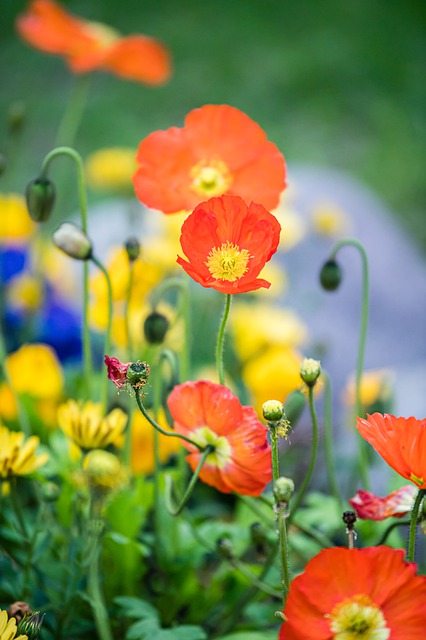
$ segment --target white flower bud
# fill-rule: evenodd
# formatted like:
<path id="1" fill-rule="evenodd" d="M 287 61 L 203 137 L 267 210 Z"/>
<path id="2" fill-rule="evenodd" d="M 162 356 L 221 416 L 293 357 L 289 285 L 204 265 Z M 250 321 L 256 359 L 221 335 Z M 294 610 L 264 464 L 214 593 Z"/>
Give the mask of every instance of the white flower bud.
<path id="1" fill-rule="evenodd" d="M 91 242 L 85 233 L 77 226 L 71 223 L 63 223 L 53 234 L 52 238 L 55 245 L 70 257 L 81 260 L 89 260 L 92 254 L 92 246 Z"/>

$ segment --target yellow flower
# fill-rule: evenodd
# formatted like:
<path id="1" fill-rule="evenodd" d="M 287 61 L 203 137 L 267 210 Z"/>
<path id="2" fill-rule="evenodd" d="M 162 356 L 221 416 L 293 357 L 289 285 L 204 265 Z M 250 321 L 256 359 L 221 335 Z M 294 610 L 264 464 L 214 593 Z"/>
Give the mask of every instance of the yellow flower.
<path id="1" fill-rule="evenodd" d="M 28 274 L 23 274 L 13 278 L 8 285 L 7 292 L 7 296 L 9 304 L 16 309 L 28 311 L 34 311 L 39 307 L 43 298 L 43 288 L 40 279 Z"/>
<path id="2" fill-rule="evenodd" d="M 110 490 L 118 488 L 123 485 L 126 479 L 126 475 L 117 456 L 104 450 L 94 449 L 87 454 L 83 463 L 83 467 L 89 483 L 94 487 L 101 490 Z"/>
<path id="3" fill-rule="evenodd" d="M 13 420 L 17 418 L 18 414 L 17 406 L 16 402 L 15 397 L 11 389 L 6 382 L 0 383 L 0 417 L 5 420 Z"/>
<path id="4" fill-rule="evenodd" d="M 340 236 L 350 231 L 350 221 L 347 215 L 339 206 L 334 203 L 328 202 L 324 202 L 317 204 L 312 213 L 312 221 L 314 229 L 318 234 L 327 237 L 332 237 Z"/>
<path id="5" fill-rule="evenodd" d="M 114 147 L 112 148 L 104 148 L 90 154 L 86 162 L 86 168 L 88 185 L 95 190 L 110 191 L 133 191 L 132 182 L 132 176 L 136 168 L 136 150 L 131 148 L 123 147 Z"/>
<path id="6" fill-rule="evenodd" d="M 263 351 L 259 356 L 250 360 L 244 367 L 242 373 L 242 378 L 252 395 L 254 406 L 259 416 L 262 416 L 262 404 L 271 398 L 276 398 L 284 402 L 289 393 L 301 387 L 302 383 L 299 372 L 302 356 L 293 348 L 282 346 L 271 346 Z"/>
<path id="7" fill-rule="evenodd" d="M 28 344 L 24 345 L 16 351 L 8 356 L 6 360 L 6 367 L 13 387 L 18 394 L 28 394 L 35 398 L 42 399 L 55 398 L 61 394 L 63 385 L 63 378 L 61 366 L 57 357 L 54 351 L 49 345 L 41 344 Z"/>
<path id="8" fill-rule="evenodd" d="M 154 469 L 154 427 L 151 426 L 139 411 L 133 414 L 131 425 L 131 466 L 133 473 L 137 475 L 151 473 Z M 165 463 L 171 456 L 179 451 L 181 447 L 179 438 L 172 437 L 159 434 L 159 455 L 161 463 Z M 171 429 L 168 425 L 163 411 L 161 411 L 158 422 L 164 429 Z"/>
<path id="9" fill-rule="evenodd" d="M 305 343 L 308 335 L 307 328 L 291 309 L 276 307 L 266 303 L 262 304 L 238 303 L 233 309 L 231 321 L 236 350 L 241 360 L 246 361 L 252 357 L 261 354 L 267 347 L 299 347 Z"/>
<path id="10" fill-rule="evenodd" d="M 0 194 L 0 244 L 16 243 L 20 244 L 25 242 L 35 230 L 35 225 L 29 216 L 24 199 L 21 195 L 10 193 L 12 194 Z"/>
<path id="11" fill-rule="evenodd" d="M 60 427 L 68 437 L 83 449 L 96 449 L 106 447 L 114 442 L 124 431 L 127 421 L 127 416 L 122 410 L 117 408 L 112 411 L 105 417 L 102 416 L 101 405 L 98 403 L 87 402 L 83 404 L 70 399 L 58 408 L 58 422 Z"/>
<path id="12" fill-rule="evenodd" d="M 379 401 L 386 402 L 391 401 L 394 377 L 394 372 L 388 369 L 379 369 L 377 370 L 364 371 L 362 375 L 360 388 L 361 402 L 363 406 L 367 408 Z M 353 374 L 344 391 L 344 400 L 346 404 L 353 406 L 355 403 L 355 377 Z"/>
<path id="13" fill-rule="evenodd" d="M 24 442 L 24 433 L 9 431 L 5 426 L 0 426 L 0 478 L 5 479 L 15 476 L 18 476 L 30 474 L 44 464 L 48 458 L 47 454 L 35 455 L 35 451 L 39 443 L 39 438 L 33 435 Z"/>

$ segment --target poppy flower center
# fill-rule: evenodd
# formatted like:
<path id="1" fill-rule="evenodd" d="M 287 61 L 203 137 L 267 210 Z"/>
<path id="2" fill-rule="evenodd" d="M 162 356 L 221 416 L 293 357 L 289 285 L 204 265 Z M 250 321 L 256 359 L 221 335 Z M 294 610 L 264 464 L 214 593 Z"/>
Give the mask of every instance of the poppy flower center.
<path id="1" fill-rule="evenodd" d="M 198 163 L 191 169 L 190 176 L 192 180 L 190 187 L 193 191 L 202 196 L 212 197 L 224 194 L 229 188 L 232 182 L 232 176 L 226 164 L 222 160 L 214 160 L 207 161 L 204 160 Z"/>
<path id="2" fill-rule="evenodd" d="M 391 630 L 387 627 L 385 619 L 380 609 L 365 595 L 357 595 L 353 597 L 345 599 L 334 608 L 331 614 L 325 615 L 330 621 L 330 628 L 333 633 L 333 640 L 388 640 L 390 636 Z"/>
<path id="3" fill-rule="evenodd" d="M 221 469 L 225 467 L 227 463 L 231 460 L 232 449 L 227 438 L 223 436 L 219 436 L 215 433 L 207 426 L 203 426 L 194 431 L 191 437 L 195 442 L 201 446 L 205 447 L 208 445 L 214 445 L 214 451 L 206 457 L 206 464 L 217 467 Z"/>
<path id="4" fill-rule="evenodd" d="M 230 282 L 234 282 L 242 277 L 248 270 L 248 262 L 251 256 L 247 249 L 241 249 L 236 245 L 228 241 L 219 247 L 214 247 L 209 254 L 205 264 L 213 277 L 218 280 L 225 280 Z"/>

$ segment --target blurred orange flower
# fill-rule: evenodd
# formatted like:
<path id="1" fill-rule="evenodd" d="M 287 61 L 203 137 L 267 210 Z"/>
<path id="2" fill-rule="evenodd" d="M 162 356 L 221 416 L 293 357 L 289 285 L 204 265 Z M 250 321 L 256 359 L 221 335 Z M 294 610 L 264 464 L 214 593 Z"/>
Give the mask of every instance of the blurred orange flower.
<path id="1" fill-rule="evenodd" d="M 367 414 L 367 419 L 357 418 L 357 427 L 362 437 L 370 443 L 384 460 L 398 473 L 403 477 L 412 482 L 420 489 L 426 489 L 426 459 L 425 455 L 426 445 L 426 419 L 418 420 L 414 417 L 404 418 L 386 414 L 375 413 L 371 415 Z"/>
<path id="2" fill-rule="evenodd" d="M 262 287 L 269 288 L 270 282 L 257 278 L 265 264 L 277 250 L 281 228 L 276 218 L 261 205 L 252 202 L 249 206 L 238 196 L 226 195 L 210 199 L 198 205 L 191 215 L 186 219 L 182 227 L 181 242 L 182 249 L 188 260 L 178 257 L 177 261 L 194 280 L 206 288 L 213 288 L 223 293 L 242 293 L 256 290 Z"/>
<path id="3" fill-rule="evenodd" d="M 206 105 L 190 112 L 186 117 L 184 128 L 173 127 L 167 130 L 153 132 L 140 143 L 137 158 L 139 167 L 134 176 L 134 184 L 137 197 L 147 206 L 168 213 L 174 213 L 183 210 L 192 210 L 201 201 L 211 197 L 226 194 L 237 194 L 248 202 L 255 201 L 270 209 L 278 205 L 281 193 L 285 187 L 286 168 L 283 156 L 272 142 L 268 141 L 262 128 L 241 111 L 227 105 Z"/>
<path id="4" fill-rule="evenodd" d="M 379 497 L 367 491 L 359 490 L 353 498 L 349 500 L 350 505 L 356 511 L 358 518 L 380 521 L 390 517 L 395 517 L 399 518 L 407 514 L 412 510 L 417 491 L 412 485 L 406 485 L 384 497 Z"/>
<path id="5" fill-rule="evenodd" d="M 424 637 L 426 613 L 426 577 L 416 575 L 416 564 L 404 562 L 404 551 L 383 546 L 361 549 L 331 548 L 323 550 L 306 565 L 305 571 L 292 581 L 284 613 L 288 621 L 281 626 L 278 640 L 327 640 L 332 638 L 342 640 L 368 639 L 385 640 L 391 639 L 398 640 L 419 639 Z"/>
<path id="6" fill-rule="evenodd" d="M 267 430 L 259 421 L 253 408 L 242 406 L 237 397 L 226 387 L 207 381 L 185 382 L 175 387 L 169 397 L 168 404 L 173 419 L 176 432 L 186 435 L 202 446 L 213 445 L 215 449 L 208 457 L 200 473 L 200 479 L 206 483 L 225 493 L 235 492 L 244 495 L 259 496 L 272 478 L 270 449 L 267 439 Z M 202 453 L 194 446 L 182 440 L 182 445 L 191 452 L 186 458 L 193 471 L 197 467 Z"/>
<path id="7" fill-rule="evenodd" d="M 164 45 L 150 37 L 142 35 L 134 35 L 123 37 L 113 29 L 105 25 L 80 19 L 69 14 L 52 0 L 33 0 L 29 5 L 27 11 L 16 19 L 16 27 L 19 34 L 27 43 L 42 51 L 63 56 L 74 73 L 82 74 L 97 70 L 106 71 L 127 79 L 154 85 L 163 83 L 170 78 L 170 61 L 168 52 Z"/>

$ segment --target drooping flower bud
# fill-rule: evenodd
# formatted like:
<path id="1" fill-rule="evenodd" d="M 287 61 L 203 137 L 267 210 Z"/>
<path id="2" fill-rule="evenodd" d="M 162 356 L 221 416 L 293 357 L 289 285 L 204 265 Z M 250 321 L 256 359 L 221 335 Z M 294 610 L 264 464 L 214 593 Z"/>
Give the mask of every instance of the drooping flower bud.
<path id="1" fill-rule="evenodd" d="M 284 477 L 279 477 L 276 481 L 273 489 L 274 497 L 277 503 L 283 503 L 288 504 L 294 492 L 295 487 L 292 479 Z"/>
<path id="2" fill-rule="evenodd" d="M 283 406 L 281 402 L 277 400 L 268 400 L 262 405 L 263 415 L 264 419 L 269 422 L 276 422 L 280 421 L 283 416 Z"/>
<path id="3" fill-rule="evenodd" d="M 92 245 L 90 240 L 86 234 L 77 226 L 71 223 L 63 223 L 53 234 L 53 241 L 56 246 L 69 256 L 75 259 L 84 260 L 90 259 L 92 255 Z"/>
<path id="4" fill-rule="evenodd" d="M 341 268 L 336 261 L 333 259 L 325 262 L 321 269 L 320 274 L 320 281 L 322 286 L 325 290 L 332 291 L 336 290 L 339 286 L 342 279 L 342 272 Z"/>
<path id="5" fill-rule="evenodd" d="M 25 195 L 27 207 L 30 217 L 36 222 L 44 222 L 49 219 L 54 205 L 56 194 L 54 184 L 47 178 L 40 177 L 31 181 L 27 186 Z"/>
<path id="6" fill-rule="evenodd" d="M 149 314 L 145 320 L 144 325 L 144 333 L 146 341 L 150 344 L 161 344 L 164 340 L 164 339 L 169 327 L 169 320 L 162 314 L 158 312 L 154 311 Z"/>
<path id="7" fill-rule="evenodd" d="M 320 362 L 311 358 L 305 358 L 302 362 L 300 368 L 300 375 L 303 381 L 310 387 L 314 386 L 321 373 L 321 367 Z"/>
<path id="8" fill-rule="evenodd" d="M 139 242 L 136 238 L 132 237 L 125 242 L 125 247 L 129 260 L 129 261 L 133 262 L 139 257 L 140 253 L 140 244 Z"/>

